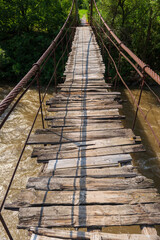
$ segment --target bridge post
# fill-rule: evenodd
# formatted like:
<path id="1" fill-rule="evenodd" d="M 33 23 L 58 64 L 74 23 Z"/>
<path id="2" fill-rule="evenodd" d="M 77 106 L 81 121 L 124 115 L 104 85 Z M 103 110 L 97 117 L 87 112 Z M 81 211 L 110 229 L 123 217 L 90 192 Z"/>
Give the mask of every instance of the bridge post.
<path id="1" fill-rule="evenodd" d="M 55 89 L 56 94 L 57 92 L 57 80 L 56 67 L 56 54 L 54 49 L 54 57 L 53 55 L 54 61 L 54 75 Z"/>
<path id="2" fill-rule="evenodd" d="M 93 9 L 93 0 L 90 0 L 90 24 L 92 27 L 92 23 Z"/>
<path id="3" fill-rule="evenodd" d="M 143 74 L 141 85 L 140 93 L 137 106 L 135 116 L 133 123 L 132 130 L 134 130 L 136 122 L 138 112 L 141 99 L 142 95 L 142 93 L 145 81 L 144 79 L 144 75 Z"/>

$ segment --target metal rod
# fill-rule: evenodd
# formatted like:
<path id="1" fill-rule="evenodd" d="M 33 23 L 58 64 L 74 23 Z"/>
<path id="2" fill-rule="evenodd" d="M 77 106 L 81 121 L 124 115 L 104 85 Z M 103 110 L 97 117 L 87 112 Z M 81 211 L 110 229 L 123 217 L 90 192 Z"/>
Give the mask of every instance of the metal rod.
<path id="1" fill-rule="evenodd" d="M 133 123 L 132 130 L 134 130 L 136 122 L 138 112 L 141 99 L 142 95 L 143 88 L 144 84 L 144 78 L 143 76 L 142 80 L 140 92 L 139 99 L 137 105 L 135 117 Z"/>
<path id="2" fill-rule="evenodd" d="M 117 87 L 118 75 L 116 71 L 115 81 L 114 86 L 114 91 Z M 118 70 L 120 68 L 121 54 L 119 53 L 118 66 Z"/>
<path id="3" fill-rule="evenodd" d="M 65 67 L 64 64 L 64 57 L 62 57 L 62 61 L 63 71 Z M 62 55 L 64 51 L 63 44 L 63 40 L 61 43 L 62 51 Z"/>
<path id="4" fill-rule="evenodd" d="M 66 41 L 67 47 L 66 45 L 67 49 L 67 57 L 69 55 L 69 51 L 67 42 L 68 38 L 68 34 L 66 32 Z"/>
<path id="5" fill-rule="evenodd" d="M 40 77 L 40 73 L 37 73 L 37 84 L 39 95 L 39 100 L 40 106 L 41 114 L 42 126 L 44 130 L 45 128 L 44 121 L 43 112 L 42 101 L 41 96 L 41 92 L 39 79 Z"/>
<path id="6" fill-rule="evenodd" d="M 1 212 L 0 214 L 0 220 L 6 232 L 8 237 L 9 237 L 10 240 L 13 240 L 13 238 L 6 224 L 4 219 L 3 218 Z"/>
<path id="7" fill-rule="evenodd" d="M 56 54 L 54 50 L 54 71 L 55 69 L 54 73 L 54 77 L 55 89 L 56 94 L 57 92 L 57 73 L 56 69 L 57 71 L 56 64 Z"/>

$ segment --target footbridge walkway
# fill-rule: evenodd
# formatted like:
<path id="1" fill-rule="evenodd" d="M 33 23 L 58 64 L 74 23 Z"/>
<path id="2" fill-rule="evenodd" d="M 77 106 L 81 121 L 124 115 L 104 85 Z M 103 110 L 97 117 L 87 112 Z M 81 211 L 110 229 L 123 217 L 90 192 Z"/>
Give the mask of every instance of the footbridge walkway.
<path id="1" fill-rule="evenodd" d="M 156 240 L 160 239 L 153 225 L 160 224 L 160 196 L 154 186 L 153 181 L 141 175 L 132 163 L 131 153 L 145 151 L 139 136 L 135 136 L 132 130 L 124 127 L 121 120 L 126 117 L 118 112 L 122 108 L 121 93 L 116 91 L 111 91 L 111 84 L 106 82 L 104 78 L 105 67 L 99 46 L 91 26 L 85 25 L 76 27 L 71 49 L 64 73 L 65 81 L 57 86 L 57 94 L 47 102 L 49 115 L 45 119 L 48 125 L 48 128 L 37 129 L 33 135 L 31 131 L 25 144 L 34 146 L 32 155 L 42 166 L 41 172 L 36 176 L 28 179 L 27 185 L 12 202 L 6 201 L 4 205 L 5 209 L 19 211 L 19 221 L 18 228 L 23 229 L 28 229 L 31 233 L 31 240 L 70 239 L 106 239 L 115 240 L 119 239 L 124 240 Z M 108 233 L 104 227 L 119 226 L 133 226 L 136 225 L 140 226 L 141 234 L 136 233 L 132 234 Z M 4 222 L 3 224 L 11 240 L 12 238 Z M 37 62 L 33 67 L 39 66 Z M 40 104 L 45 99 L 40 99 Z M 42 111 L 42 103 L 39 110 Z M 1 221 L 3 221 L 2 214 Z"/>

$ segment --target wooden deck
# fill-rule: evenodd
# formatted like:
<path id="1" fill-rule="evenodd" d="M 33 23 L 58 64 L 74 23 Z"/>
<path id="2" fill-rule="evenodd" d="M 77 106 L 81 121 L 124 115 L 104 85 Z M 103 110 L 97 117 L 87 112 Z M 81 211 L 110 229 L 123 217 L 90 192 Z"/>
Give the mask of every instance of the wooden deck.
<path id="1" fill-rule="evenodd" d="M 131 129 L 126 129 L 120 121 L 126 117 L 119 114 L 119 110 L 122 106 L 119 92 L 110 92 L 111 84 L 105 83 L 104 76 L 105 69 L 99 47 L 96 42 L 95 37 L 90 27 L 77 27 L 77 28 L 71 52 L 66 66 L 65 74 L 66 78 L 65 83 L 58 86 L 60 90 L 58 94 L 47 102 L 49 108 L 50 116 L 46 118 L 50 127 L 47 129 L 38 129 L 30 138 L 28 144 L 39 144 L 33 148 L 32 157 L 36 157 L 38 162 L 42 164 L 42 170 L 37 177 L 28 178 L 27 189 L 22 190 L 17 199 L 11 203 L 7 202 L 5 209 L 19 210 L 19 224 L 17 228 L 28 229 L 33 233 L 31 239 L 36 240 L 65 239 L 79 239 L 142 240 L 150 239 L 155 240 L 159 238 L 153 225 L 160 224 L 160 197 L 155 188 L 152 180 L 148 179 L 140 174 L 132 164 L 132 159 L 130 153 L 144 151 L 140 138 L 135 136 Z M 102 232 L 102 227 L 115 226 L 132 226 L 135 225 L 140 225 L 143 234 L 112 234 Z M 85 228 L 86 231 L 78 231 L 78 228 Z M 93 231 L 98 228 L 100 231 Z"/>

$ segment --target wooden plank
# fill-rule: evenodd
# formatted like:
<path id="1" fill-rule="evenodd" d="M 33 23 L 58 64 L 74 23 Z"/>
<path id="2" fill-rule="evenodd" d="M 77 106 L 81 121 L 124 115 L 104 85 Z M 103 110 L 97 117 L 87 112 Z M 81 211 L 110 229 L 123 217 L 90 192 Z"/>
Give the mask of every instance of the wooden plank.
<path id="1" fill-rule="evenodd" d="M 99 204 L 97 205 L 106 204 L 114 205 L 121 204 L 127 204 L 131 205 L 153 203 L 160 203 L 160 196 L 155 190 L 151 188 L 152 189 L 140 189 L 140 192 L 136 190 L 120 191 L 46 191 L 37 191 L 33 189 L 31 190 L 22 190 L 18 197 L 12 202 L 7 202 L 5 205 L 5 209 L 17 211 L 21 207 L 37 207 L 46 206 L 65 205 L 69 206 L 70 205 L 74 206 L 85 205 L 90 205 Z M 151 232 L 149 235 L 153 235 Z"/>
<path id="2" fill-rule="evenodd" d="M 115 110 L 110 109 L 104 110 L 87 110 L 87 112 L 85 112 L 85 105 L 82 111 L 78 111 L 70 112 L 67 111 L 67 117 L 72 116 L 72 119 L 75 115 L 77 117 L 81 116 L 79 117 L 83 116 L 81 117 L 87 116 L 85 117 L 96 116 L 94 117 L 99 116 L 111 116 L 118 115 L 119 113 L 118 109 L 113 109 Z M 64 117 L 66 115 L 66 111 L 63 112 L 65 113 L 59 112 L 61 113 L 56 113 L 56 117 L 61 117 L 59 116 Z"/>
<path id="3" fill-rule="evenodd" d="M 81 168 L 93 168 L 108 167 L 119 166 L 119 163 L 124 163 L 131 162 L 132 159 L 130 155 L 129 154 L 123 155 L 125 154 L 121 154 L 117 155 L 112 155 L 104 156 L 92 157 L 78 158 L 69 159 L 61 160 L 63 159 L 54 160 L 50 160 L 45 171 L 47 173 L 53 172 L 54 169 L 76 168 L 78 167 Z"/>
<path id="4" fill-rule="evenodd" d="M 97 99 L 102 98 L 103 100 L 103 98 L 107 99 L 112 98 L 120 97 L 121 93 L 119 92 L 106 92 L 104 96 L 100 96 L 96 95 L 94 96 L 90 96 L 90 98 L 88 98 L 88 100 L 92 101 L 91 100 L 91 99 L 95 99 L 99 98 Z M 65 96 L 61 94 L 57 94 L 55 97 L 50 99 L 50 101 L 54 102 L 56 100 L 63 100 L 63 101 L 67 100 L 68 102 L 68 97 Z M 83 98 L 83 96 L 78 96 L 74 95 L 76 96 L 71 96 L 70 99 L 71 99 L 73 98 L 75 101 L 76 99 L 79 100 Z M 87 97 L 86 99 L 87 101 Z"/>
<path id="5" fill-rule="evenodd" d="M 160 224 L 160 203 L 153 204 L 128 205 L 108 205 L 100 206 L 102 205 L 90 206 L 74 206 L 74 208 L 71 206 L 59 206 L 43 207 L 43 213 L 42 208 L 34 207 L 20 208 L 19 215 L 19 223 L 18 228 L 30 228 L 31 226 L 36 227 L 36 226 L 43 227 L 54 227 L 59 226 L 72 227 L 70 226 L 79 227 L 102 226 L 120 226 L 127 225 L 152 224 Z"/>
<path id="6" fill-rule="evenodd" d="M 86 131 L 86 132 L 93 131 L 100 131 L 110 129 L 110 130 L 113 129 L 113 130 L 118 129 L 122 129 L 125 127 L 121 124 L 123 123 L 114 122 L 116 123 L 104 123 L 98 124 L 94 123 L 92 124 L 87 124 Z M 70 126 L 55 126 L 51 124 L 48 126 L 53 129 L 55 133 L 58 132 L 62 131 L 65 132 L 79 132 L 81 130 L 81 126 L 75 125 L 75 126 L 70 124 Z"/>
<path id="7" fill-rule="evenodd" d="M 103 144 L 105 147 L 109 144 L 115 143 L 116 144 L 121 141 L 122 145 L 124 144 L 122 143 L 128 143 L 133 144 L 135 143 L 134 136 L 133 132 L 129 129 L 120 129 L 101 131 L 96 131 L 84 132 L 86 131 L 69 133 L 64 132 L 63 134 L 63 129 L 61 133 L 54 132 L 54 129 L 47 129 L 45 130 L 38 130 L 37 129 L 36 134 L 30 136 L 28 143 L 29 144 L 44 144 L 44 143 L 48 144 L 52 144 L 62 142 L 81 142 L 85 141 L 85 145 L 90 144 L 94 145 L 102 142 L 102 141 L 107 144 L 107 145 Z M 86 141 L 90 141 L 93 140 L 93 142 L 86 143 L 88 142 Z M 100 140 L 98 142 L 97 138 L 98 139 Z"/>
<path id="8" fill-rule="evenodd" d="M 77 190 L 90 190 L 88 191 L 95 190 L 117 190 L 136 189 L 140 189 L 153 187 L 153 181 L 142 176 L 134 177 L 136 178 L 122 179 L 110 178 L 96 179 L 87 177 L 88 178 L 77 178 L 76 183 L 74 179 L 75 178 L 60 178 L 56 177 L 52 176 L 54 177 L 45 177 L 29 178 L 27 185 L 27 188 L 33 188 L 39 190 L 46 190 L 50 191 L 61 190 L 70 190 L 68 191 Z"/>
<path id="9" fill-rule="evenodd" d="M 110 130 L 116 128 L 114 129 L 124 128 L 120 120 L 92 120 L 92 122 L 89 118 L 89 120 L 86 127 L 86 132 L 93 130 L 100 130 L 104 129 L 104 131 L 110 129 Z M 81 125 L 75 121 L 71 120 L 69 122 L 66 118 L 65 123 L 64 120 L 54 121 L 50 122 L 51 126 L 54 130 L 58 128 L 63 128 L 63 132 L 64 131 L 70 128 L 73 129 L 75 128 L 81 130 Z"/>
<path id="10" fill-rule="evenodd" d="M 126 145 L 122 146 L 108 147 L 93 149 L 82 149 L 72 152 L 73 151 L 68 152 L 52 153 L 47 153 L 43 155 L 38 157 L 38 162 L 52 160 L 65 159 L 72 158 L 83 159 L 87 157 L 96 157 L 102 156 L 122 154 L 126 154 L 134 152 L 141 152 L 145 151 L 143 145 L 139 144 L 135 145 Z"/>
<path id="11" fill-rule="evenodd" d="M 102 80 L 104 77 L 103 73 L 96 73 L 98 74 L 94 73 L 95 74 L 90 73 L 88 74 L 84 73 L 83 75 L 83 79 L 87 79 L 87 81 L 90 80 L 95 80 L 93 79 L 99 80 L 97 79 Z M 79 74 L 75 75 L 74 76 L 74 80 L 82 79 L 82 74 L 77 75 Z M 66 80 L 68 76 L 69 79 L 70 78 L 74 75 L 72 74 L 67 74 Z"/>
<path id="12" fill-rule="evenodd" d="M 63 115 L 61 116 L 49 116 L 45 117 L 45 120 L 48 121 L 52 120 L 56 121 L 60 121 L 63 120 L 63 123 L 67 123 L 68 120 L 71 124 L 71 122 L 76 122 L 74 123 L 81 124 L 83 119 L 83 124 L 85 124 L 87 126 L 88 123 L 96 123 L 100 122 L 104 123 L 111 120 L 120 120 L 125 119 L 125 116 L 123 115 L 111 115 L 105 116 L 107 115 L 95 116 L 86 116 L 88 115 L 82 116 L 77 116 L 75 115 L 74 117 L 65 115 L 63 117 Z"/>
<path id="13" fill-rule="evenodd" d="M 97 110 L 99 111 L 111 109 L 121 109 L 122 107 L 122 105 L 120 104 L 111 104 L 113 105 L 92 106 L 87 106 L 86 105 L 85 110 L 89 111 L 93 110 L 97 111 Z M 48 110 L 47 108 L 48 112 L 63 112 L 67 111 L 67 113 L 70 111 L 84 111 L 84 110 L 83 106 L 75 107 L 69 107 L 67 106 L 63 108 L 55 108 L 51 106 Z"/>
<path id="14" fill-rule="evenodd" d="M 104 100 L 103 102 L 99 99 L 97 99 L 93 101 L 86 101 L 86 107 L 95 107 L 93 106 L 98 107 L 99 105 L 99 107 L 103 106 L 102 107 L 113 104 L 113 105 L 118 103 L 117 102 L 117 101 L 114 100 L 116 99 L 111 99 L 111 98 L 107 100 Z M 61 101 L 63 102 L 59 101 L 61 102 L 53 103 L 51 101 L 50 106 L 56 108 L 57 108 L 76 107 L 81 107 L 82 105 L 82 101 L 73 101 L 65 102 Z M 48 105 L 48 102 L 47 103 Z"/>
<path id="15" fill-rule="evenodd" d="M 90 239 L 92 235 L 97 234 L 97 233 L 84 232 L 80 231 L 67 230 L 55 229 L 37 228 L 32 227 L 31 226 L 30 231 L 38 234 L 43 235 L 50 237 L 64 238 L 67 239 L 76 239 L 81 240 L 85 239 L 89 240 Z M 98 234 L 99 234 L 102 240 L 150 240 L 160 240 L 160 237 L 151 235 L 147 237 L 147 236 L 140 234 L 116 234 L 99 232 Z"/>
<path id="16" fill-rule="evenodd" d="M 90 149 L 95 149 L 100 147 L 101 148 L 107 147 L 108 144 L 113 143 L 113 145 L 119 143 L 119 138 L 115 138 L 117 137 L 113 138 L 107 139 L 102 139 L 90 141 L 67 143 L 63 144 L 60 146 L 57 144 L 51 146 L 39 147 L 35 147 L 32 153 L 32 157 L 36 157 L 43 154 L 53 153 L 62 152 L 80 150 L 85 149 L 83 150 Z M 136 139 L 124 138 L 122 139 L 124 140 L 123 144 L 127 143 L 133 144 L 135 143 L 137 138 Z"/>
<path id="17" fill-rule="evenodd" d="M 131 177 L 135 177 L 139 175 L 137 171 L 131 166 L 127 166 L 116 168 L 118 167 L 113 168 L 115 167 L 110 168 L 108 167 L 102 167 L 101 165 L 101 168 L 94 168 L 83 170 L 81 168 L 79 169 L 74 168 L 68 169 L 56 169 L 55 171 L 49 172 L 45 172 L 45 169 L 41 175 L 42 176 L 51 176 L 51 174 L 55 176 L 54 177 L 76 177 L 84 177 L 101 178 L 107 178 L 122 177 L 127 178 Z"/>
<path id="18" fill-rule="evenodd" d="M 87 87 L 96 87 L 100 88 L 99 87 L 101 88 L 105 86 L 106 87 L 111 87 L 112 85 L 113 84 L 109 84 L 104 81 L 97 81 L 99 82 L 93 81 L 95 82 L 89 82 L 87 83 Z M 77 83 L 70 81 L 65 81 L 64 83 L 60 84 L 58 84 L 58 87 L 76 87 L 80 88 L 80 87 L 84 86 L 84 85 L 83 81 L 79 82 L 78 86 Z"/>
<path id="19" fill-rule="evenodd" d="M 121 144 L 116 144 L 121 140 L 122 145 L 125 143 L 126 144 L 134 144 L 136 140 L 136 138 L 133 133 L 130 129 L 115 129 L 103 131 L 92 131 L 86 132 L 82 127 L 82 130 L 78 132 L 70 132 L 72 133 L 67 132 L 63 133 L 63 128 L 61 132 L 54 132 L 54 129 L 37 129 L 34 135 L 33 135 L 29 138 L 34 140 L 35 142 L 38 137 L 40 143 L 41 139 L 42 138 L 47 140 L 44 141 L 47 141 L 51 143 L 57 141 L 61 138 L 61 142 L 64 137 L 64 141 L 70 140 L 77 141 L 84 141 L 87 143 L 84 145 L 95 145 L 95 144 L 102 147 L 103 146 L 108 146 L 108 144 L 112 144 L 113 142 L 113 147 L 115 144 L 120 145 L 121 145 Z M 87 140 L 88 141 L 90 142 L 88 144 Z M 30 139 L 29 142 L 31 141 Z"/>
<path id="20" fill-rule="evenodd" d="M 85 88 L 78 88 L 80 89 L 76 88 L 77 89 L 73 88 L 67 88 L 69 89 L 64 88 L 61 88 L 60 91 L 61 92 L 63 93 L 64 91 L 66 95 L 66 91 L 69 95 L 71 93 L 75 94 L 72 92 L 81 92 L 79 93 L 88 95 L 93 94 L 98 94 L 96 93 L 100 94 L 104 94 L 108 91 L 106 89 L 102 88 L 103 89 L 93 88 L 89 88 L 83 87 Z"/>

